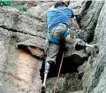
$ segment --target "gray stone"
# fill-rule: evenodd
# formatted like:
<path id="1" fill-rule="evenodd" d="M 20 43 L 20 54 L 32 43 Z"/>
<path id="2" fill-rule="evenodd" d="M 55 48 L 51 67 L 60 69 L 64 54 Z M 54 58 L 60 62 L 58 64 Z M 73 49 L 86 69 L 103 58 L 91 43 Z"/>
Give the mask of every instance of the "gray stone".
<path id="1" fill-rule="evenodd" d="M 106 39 L 105 32 L 106 32 L 105 29 L 106 28 L 105 25 L 106 23 L 104 15 L 105 15 L 106 11 L 105 12 L 106 4 L 105 2 L 100 13 L 97 24 L 95 31 L 94 37 L 94 41 L 92 41 L 98 43 L 99 47 L 100 47 L 100 51 L 98 55 L 95 59 L 93 63 L 93 67 L 94 67 L 91 74 L 90 79 L 89 85 L 87 93 L 104 93 L 106 92 L 105 88 L 106 86 L 104 85 L 105 83 L 105 79 L 104 79 L 106 76 L 104 72 L 105 72 L 105 65 L 106 67 L 105 59 L 106 61 L 105 56 L 105 49 L 106 51 L 105 46 L 105 37 Z"/>
<path id="2" fill-rule="evenodd" d="M 40 4 L 42 5 L 38 5 L 35 7 L 30 8 L 27 12 L 21 12 L 11 7 L 0 7 L 0 52 L 1 50 L 0 57 L 0 93 L 35 93 L 33 92 L 39 93 L 41 84 L 40 69 L 41 68 L 42 60 L 35 57 L 36 56 L 42 58 L 43 58 L 43 51 L 47 34 L 47 27 L 45 21 L 42 21 L 42 17 L 40 20 L 39 17 L 39 13 L 42 14 L 48 10 L 52 5 L 54 2 L 50 3 L 44 2 Z M 71 1 L 69 7 L 72 7 L 76 9 L 79 9 L 81 12 L 80 16 L 78 16 L 77 20 L 82 30 L 76 29 L 75 27 L 69 28 L 71 29 L 70 33 L 73 38 L 77 38 L 79 37 L 80 38 L 88 42 L 92 42 L 91 44 L 97 43 L 100 47 L 100 51 L 98 55 L 89 55 L 84 51 L 86 50 L 76 51 L 74 48 L 75 44 L 66 44 L 67 51 L 65 51 L 65 58 L 68 58 L 75 54 L 75 57 L 74 62 L 82 64 L 84 62 L 86 63 L 78 69 L 79 73 L 67 74 L 60 76 L 60 79 L 58 87 L 58 93 L 82 93 L 82 91 L 78 91 L 81 90 L 83 85 L 83 93 L 106 93 L 106 83 L 105 85 L 106 79 L 106 74 L 105 76 L 106 70 L 106 64 L 105 60 L 106 51 L 105 46 L 106 30 L 105 32 L 106 24 L 106 19 L 105 15 L 106 11 L 106 2 L 100 1 L 89 1 L 85 0 L 87 1 L 76 2 L 78 3 L 74 2 Z M 53 89 L 53 85 L 55 78 L 47 80 L 47 87 L 48 85 L 47 91 L 48 93 L 52 93 Z M 31 49 L 33 48 L 39 50 L 40 50 L 40 54 L 37 54 L 36 51 L 34 53 Z M 79 74 L 83 73 L 82 74 L 84 73 L 83 79 L 79 79 Z M 28 53 L 27 49 L 30 50 L 31 54 Z M 89 59 L 85 62 L 85 61 L 84 58 L 88 58 Z M 73 39 L 72 42 L 75 40 L 76 39 Z M 21 48 L 18 47 L 21 46 Z"/>

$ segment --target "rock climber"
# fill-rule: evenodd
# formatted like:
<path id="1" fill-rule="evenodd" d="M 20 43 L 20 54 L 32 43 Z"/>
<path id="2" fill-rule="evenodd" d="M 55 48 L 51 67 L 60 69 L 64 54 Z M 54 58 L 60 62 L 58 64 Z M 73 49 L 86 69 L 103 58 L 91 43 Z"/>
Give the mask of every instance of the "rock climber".
<path id="1" fill-rule="evenodd" d="M 75 14 L 73 10 L 70 8 L 68 8 L 68 6 L 65 2 L 61 1 L 57 1 L 54 5 L 54 8 L 49 10 L 48 9 L 47 16 L 47 23 L 48 27 L 49 39 L 48 38 L 49 42 L 49 47 L 47 51 L 47 55 L 45 63 L 45 70 L 43 86 L 45 86 L 47 75 L 49 71 L 50 67 L 50 64 L 55 63 L 56 63 L 56 58 L 59 51 L 60 46 L 60 42 L 63 38 L 65 42 L 70 43 L 73 38 L 70 35 L 68 31 L 68 28 L 70 24 L 70 19 L 74 18 Z M 84 48 L 85 47 L 85 43 L 81 40 L 79 40 L 81 41 L 76 44 L 76 48 L 80 49 L 79 50 Z"/>

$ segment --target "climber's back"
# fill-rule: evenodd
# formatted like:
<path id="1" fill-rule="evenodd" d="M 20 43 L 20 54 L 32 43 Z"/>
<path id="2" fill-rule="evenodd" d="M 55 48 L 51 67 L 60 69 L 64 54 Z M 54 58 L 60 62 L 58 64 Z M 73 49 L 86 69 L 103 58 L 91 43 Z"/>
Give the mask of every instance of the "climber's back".
<path id="1" fill-rule="evenodd" d="M 69 19 L 72 18 L 74 16 L 73 10 L 71 8 L 65 7 L 65 4 L 63 2 L 59 2 L 55 4 L 54 9 L 51 9 L 47 12 L 47 24 L 48 24 L 48 29 L 50 33 L 51 29 L 52 29 L 57 26 L 59 23 L 63 23 L 68 25 L 69 23 Z M 64 7 L 63 7 L 64 6 Z"/>

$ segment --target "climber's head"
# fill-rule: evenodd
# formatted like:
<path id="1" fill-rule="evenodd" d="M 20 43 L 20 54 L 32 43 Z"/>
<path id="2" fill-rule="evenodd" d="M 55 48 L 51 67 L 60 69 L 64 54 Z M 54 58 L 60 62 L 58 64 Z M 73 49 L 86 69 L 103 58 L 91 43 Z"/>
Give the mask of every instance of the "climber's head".
<path id="1" fill-rule="evenodd" d="M 68 7 L 68 4 L 64 3 L 66 2 L 61 1 L 57 1 L 54 6 L 55 8 L 62 7 Z"/>

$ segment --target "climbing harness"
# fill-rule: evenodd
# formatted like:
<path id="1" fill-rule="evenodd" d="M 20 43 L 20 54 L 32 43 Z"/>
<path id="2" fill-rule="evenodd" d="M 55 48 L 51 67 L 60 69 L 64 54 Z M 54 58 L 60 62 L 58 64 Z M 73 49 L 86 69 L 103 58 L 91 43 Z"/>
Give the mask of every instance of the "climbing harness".
<path id="1" fill-rule="evenodd" d="M 60 39 L 59 39 L 55 37 L 51 37 L 49 40 L 49 41 L 58 45 L 60 44 Z"/>

